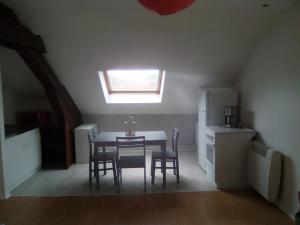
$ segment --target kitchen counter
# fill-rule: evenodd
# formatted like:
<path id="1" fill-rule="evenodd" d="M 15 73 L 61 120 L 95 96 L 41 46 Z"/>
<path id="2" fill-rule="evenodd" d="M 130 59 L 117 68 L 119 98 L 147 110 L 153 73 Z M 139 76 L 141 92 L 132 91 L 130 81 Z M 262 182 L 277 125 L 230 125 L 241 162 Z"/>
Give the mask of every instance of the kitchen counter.
<path id="1" fill-rule="evenodd" d="M 254 133 L 255 135 L 255 130 L 250 129 L 246 128 L 227 128 L 224 126 L 208 126 L 205 128 L 211 132 L 216 133 Z"/>
<path id="2" fill-rule="evenodd" d="M 208 177 L 213 183 L 218 188 L 237 188 L 244 187 L 248 186 L 246 169 L 248 155 L 251 145 L 251 140 L 255 134 L 255 130 L 244 128 L 227 128 L 219 126 L 208 126 L 205 130 L 205 157 L 206 173 Z"/>
<path id="3" fill-rule="evenodd" d="M 39 129 L 37 128 L 25 128 L 19 127 L 15 125 L 5 125 L 5 137 L 6 139 L 17 136 L 32 130 Z"/>

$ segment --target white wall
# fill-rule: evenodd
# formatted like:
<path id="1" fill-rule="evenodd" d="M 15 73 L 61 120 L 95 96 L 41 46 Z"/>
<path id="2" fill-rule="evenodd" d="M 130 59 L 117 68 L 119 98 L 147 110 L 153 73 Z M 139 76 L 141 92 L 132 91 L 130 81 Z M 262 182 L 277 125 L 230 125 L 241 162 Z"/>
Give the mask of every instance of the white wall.
<path id="1" fill-rule="evenodd" d="M 22 101 L 19 106 L 19 111 L 51 111 L 53 114 L 54 115 L 52 108 L 48 99 L 26 99 Z"/>
<path id="2" fill-rule="evenodd" d="M 34 129 L 21 134 L 5 139 L 5 157 L 4 157 L 6 164 L 6 177 L 5 181 L 6 191 L 10 191 L 11 190 L 31 175 L 38 169 L 40 168 L 41 162 L 41 145 L 40 134 L 39 129 Z"/>
<path id="3" fill-rule="evenodd" d="M 241 93 L 242 113 L 243 120 L 246 125 L 257 130 L 259 139 L 271 147 L 281 152 L 284 156 L 283 163 L 283 174 L 280 195 L 277 203 L 279 207 L 292 216 L 299 208 L 297 193 L 300 189 L 300 106 L 299 102 L 300 98 L 300 4 L 298 3 L 280 18 L 272 30 L 260 43 L 249 60 L 238 83 L 238 88 Z"/>
<path id="4" fill-rule="evenodd" d="M 167 140 L 171 140 L 171 136 L 172 128 L 176 127 L 180 130 L 179 145 L 181 148 L 190 149 L 195 149 L 195 124 L 197 120 L 197 115 L 164 115 L 134 115 L 134 119 L 137 123 L 136 130 L 165 130 L 169 136 Z M 99 131 L 120 131 L 124 130 L 122 123 L 128 119 L 128 115 L 84 115 L 83 118 L 84 122 L 93 123 L 97 123 Z M 168 143 L 169 146 L 172 143 Z"/>
<path id="5" fill-rule="evenodd" d="M 12 89 L 5 87 L 3 89 L 3 102 L 4 118 L 5 124 L 8 124 L 13 125 L 11 124 L 16 124 L 17 120 L 16 116 L 21 102 L 18 96 L 14 93 Z"/>
<path id="6" fill-rule="evenodd" d="M 17 116 L 18 112 L 22 112 L 41 111 L 49 111 L 51 112 L 53 117 L 55 116 L 54 112 L 52 108 L 48 99 L 23 99 L 18 95 L 12 89 L 7 87 L 4 84 L 5 88 L 3 90 L 3 103 L 4 117 L 4 121 L 5 125 L 13 125 L 17 124 Z M 51 118 L 54 119 L 56 118 Z"/>
<path id="7" fill-rule="evenodd" d="M 29 68 L 15 50 L 10 49 L 0 46 L 0 59 L 2 66 L 2 82 L 4 86 L 8 89 L 12 90 L 17 96 L 23 99 L 42 99 L 47 97 L 44 91 L 43 87 L 38 80 L 33 74 Z"/>
<path id="8" fill-rule="evenodd" d="M 4 152 L 5 140 L 4 125 L 3 106 L 2 88 L 0 88 L 0 199 L 4 199 L 6 197 L 5 182 L 5 162 L 4 157 L 5 153 Z M 1 70 L 2 72 L 1 64 L 1 60 L 0 63 L 0 87 L 2 87 Z"/>
<path id="9" fill-rule="evenodd" d="M 16 51 L 6 48 L 0 46 L 0 58 L 2 69 L 2 82 L 4 110 L 4 118 L 5 124 L 16 124 L 17 114 L 18 112 L 29 111 L 48 111 L 52 112 L 53 118 L 55 115 L 50 104 L 42 85 L 34 75 Z"/>

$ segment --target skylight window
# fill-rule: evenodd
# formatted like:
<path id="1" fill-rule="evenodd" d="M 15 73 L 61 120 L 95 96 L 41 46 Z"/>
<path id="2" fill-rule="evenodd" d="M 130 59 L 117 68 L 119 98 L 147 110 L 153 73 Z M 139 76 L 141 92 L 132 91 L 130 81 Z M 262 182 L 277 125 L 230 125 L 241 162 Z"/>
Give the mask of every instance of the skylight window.
<path id="1" fill-rule="evenodd" d="M 99 72 L 99 76 L 104 95 L 107 103 L 159 103 L 161 102 L 164 83 L 165 71 L 154 69 L 149 69 L 145 70 L 108 70 L 103 72 Z"/>
<path id="2" fill-rule="evenodd" d="M 109 93 L 159 93 L 161 84 L 162 74 L 160 70 L 109 70 L 104 73 L 105 78 L 108 88 Z"/>

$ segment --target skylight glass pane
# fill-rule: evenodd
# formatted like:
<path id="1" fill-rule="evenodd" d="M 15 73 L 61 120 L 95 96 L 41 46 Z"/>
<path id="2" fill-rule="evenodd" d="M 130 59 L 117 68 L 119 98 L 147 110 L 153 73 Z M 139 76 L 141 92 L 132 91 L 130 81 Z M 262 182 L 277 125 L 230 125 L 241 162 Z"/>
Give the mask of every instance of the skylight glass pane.
<path id="1" fill-rule="evenodd" d="M 160 86 L 160 82 L 161 74 L 159 70 L 111 70 L 107 71 L 107 76 L 109 88 L 111 92 L 159 92 Z"/>

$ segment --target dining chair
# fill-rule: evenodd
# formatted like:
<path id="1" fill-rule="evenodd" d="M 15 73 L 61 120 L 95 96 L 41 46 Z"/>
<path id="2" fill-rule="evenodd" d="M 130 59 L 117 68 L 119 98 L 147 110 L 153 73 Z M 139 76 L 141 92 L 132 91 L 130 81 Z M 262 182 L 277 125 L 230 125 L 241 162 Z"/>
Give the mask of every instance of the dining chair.
<path id="1" fill-rule="evenodd" d="M 103 171 L 112 170 L 113 172 L 114 180 L 114 184 L 117 185 L 116 165 L 116 151 L 112 152 L 104 152 L 100 150 L 99 150 L 97 146 L 93 145 L 92 141 L 95 137 L 92 130 L 91 129 L 88 133 L 89 149 L 89 183 L 90 187 L 92 183 L 93 174 L 99 173 L 99 171 Z M 95 163 L 102 164 L 103 168 L 98 167 L 100 168 L 97 172 L 95 169 Z M 110 163 L 113 165 L 110 167 L 106 167 L 106 163 Z M 97 158 L 95 155 L 95 151 L 97 151 Z"/>
<path id="2" fill-rule="evenodd" d="M 98 133 L 98 129 L 95 127 L 91 129 L 91 134 L 93 138 L 97 138 L 96 137 Z M 95 142 L 94 144 L 94 148 L 99 150 L 100 151 L 106 152 L 106 151 L 105 147 L 98 146 Z M 106 166 L 106 162 L 103 163 L 104 175 L 108 174 L 107 173 Z"/>
<path id="3" fill-rule="evenodd" d="M 117 165 L 118 188 L 118 192 L 120 192 L 120 183 L 122 183 L 122 169 L 137 168 L 144 168 L 144 190 L 146 193 L 146 153 L 145 140 L 145 136 L 130 136 L 126 137 L 116 137 L 117 155 L 116 165 Z M 124 151 L 126 149 L 131 151 L 128 154 L 128 150 L 126 155 L 124 155 Z M 137 153 L 134 154 L 130 153 L 134 150 Z M 139 152 L 140 152 L 140 154 L 136 154 Z"/>
<path id="4" fill-rule="evenodd" d="M 172 148 L 167 150 L 166 151 L 166 165 L 168 162 L 170 163 L 171 161 L 172 165 L 173 166 L 166 166 L 166 169 L 172 169 L 174 174 L 175 176 L 176 174 L 177 183 L 179 183 L 179 178 L 180 180 L 179 173 L 179 168 L 178 151 L 178 147 L 179 131 L 177 128 L 173 128 L 172 137 Z M 160 168 L 162 173 L 162 161 L 163 153 L 161 150 L 157 150 L 152 152 L 151 163 L 151 174 L 152 180 L 151 178 L 151 183 L 154 184 L 155 180 L 155 170 Z M 158 162 L 160 162 L 160 166 L 155 165 Z"/>

